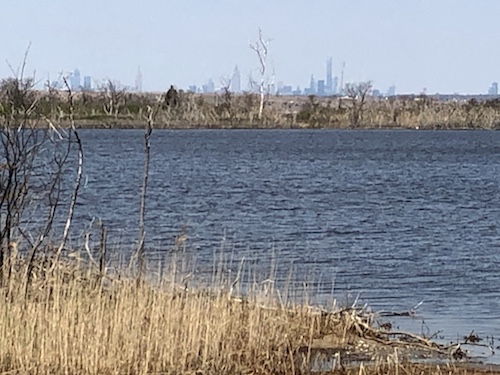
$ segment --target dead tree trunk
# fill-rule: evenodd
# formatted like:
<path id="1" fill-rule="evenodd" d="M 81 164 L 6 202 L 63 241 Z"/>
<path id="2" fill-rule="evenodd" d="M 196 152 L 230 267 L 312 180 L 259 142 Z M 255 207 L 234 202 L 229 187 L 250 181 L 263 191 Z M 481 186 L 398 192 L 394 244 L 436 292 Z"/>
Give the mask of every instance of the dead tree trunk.
<path id="1" fill-rule="evenodd" d="M 270 40 L 263 39 L 262 31 L 259 27 L 259 39 L 254 44 L 250 44 L 250 48 L 257 54 L 259 61 L 259 71 L 260 75 L 259 92 L 260 97 L 258 117 L 261 121 L 263 112 L 264 104 L 266 80 L 267 59 L 268 53 L 268 47 Z"/>

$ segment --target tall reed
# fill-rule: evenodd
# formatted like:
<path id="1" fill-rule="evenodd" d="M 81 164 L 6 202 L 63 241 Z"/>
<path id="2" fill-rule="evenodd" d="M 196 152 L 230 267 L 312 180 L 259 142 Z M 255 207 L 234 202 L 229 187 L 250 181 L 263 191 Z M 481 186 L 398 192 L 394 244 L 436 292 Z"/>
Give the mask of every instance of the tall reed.
<path id="1" fill-rule="evenodd" d="M 273 298 L 262 294 L 260 288 L 253 288 L 244 299 L 232 297 L 230 288 L 220 285 L 192 291 L 173 282 L 175 275 L 168 275 L 159 283 L 138 282 L 134 279 L 124 276 L 101 280 L 98 274 L 77 264 L 63 261 L 54 268 L 40 262 L 31 284 L 25 293 L 23 273 L 15 271 L 3 292 L 4 300 L 0 305 L 0 370 L 5 372 L 15 370 L 21 373 L 52 374 L 56 373 L 89 374 L 193 373 L 199 370 L 203 373 L 226 374 L 257 372 L 262 373 L 294 373 L 301 366 L 298 349 L 309 342 L 317 329 L 319 316 L 310 314 L 298 306 L 283 307 Z M 13 269 L 22 270 L 22 262 Z"/>

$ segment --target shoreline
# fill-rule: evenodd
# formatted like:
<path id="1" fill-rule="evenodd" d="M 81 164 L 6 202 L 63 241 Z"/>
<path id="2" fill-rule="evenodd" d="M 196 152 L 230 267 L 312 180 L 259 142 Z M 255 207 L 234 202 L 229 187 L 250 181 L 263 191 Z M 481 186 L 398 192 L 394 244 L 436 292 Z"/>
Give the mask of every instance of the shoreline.
<path id="1" fill-rule="evenodd" d="M 173 124 L 156 123 L 152 126 L 154 130 L 288 130 L 295 131 L 306 130 L 319 131 L 326 130 L 349 131 L 440 131 L 500 131 L 500 126 L 497 128 L 463 127 L 446 128 L 414 127 L 383 126 L 375 127 L 366 126 L 353 128 L 354 127 L 316 126 L 314 127 L 303 124 L 298 124 L 294 126 L 266 125 L 236 125 L 234 126 L 225 124 L 211 125 Z M 108 122 L 96 121 L 84 121 L 75 119 L 74 124 L 77 129 L 108 130 L 136 130 L 145 128 L 145 123 L 138 121 L 112 121 Z M 63 121 L 58 124 L 61 128 L 70 128 L 72 123 Z M 34 124 L 34 128 L 46 128 L 48 124 Z"/>
<path id="2" fill-rule="evenodd" d="M 383 97 L 357 95 L 345 96 L 292 96 L 266 95 L 261 113 L 259 109 L 259 96 L 254 93 L 234 93 L 227 91 L 221 93 L 203 94 L 175 90 L 174 100 L 165 93 L 132 93 L 104 87 L 101 91 L 71 92 L 54 90 L 48 91 L 22 91 L 16 96 L 18 81 L 4 81 L 0 97 L 0 117 L 7 123 L 14 118 L 24 121 L 33 122 L 35 126 L 46 127 L 49 123 L 59 126 L 67 127 L 73 123 L 79 128 L 143 128 L 149 121 L 157 128 L 180 129 L 390 129 L 430 129 L 434 130 L 473 129 L 500 130 L 500 97 L 449 99 L 424 95 Z"/>
<path id="3" fill-rule="evenodd" d="M 0 307 L 0 313 L 11 318 L 0 322 L 0 348 L 6 357 L 0 360 L 0 370 L 32 373 L 32 365 L 39 374 L 78 373 L 126 373 L 135 374 L 155 372 L 226 374 L 254 372 L 265 374 L 285 374 L 290 373 L 317 374 L 339 371 L 348 374 L 432 374 L 444 369 L 451 374 L 500 374 L 500 365 L 480 363 L 467 356 L 460 343 L 441 345 L 428 338 L 380 325 L 376 320 L 377 315 L 364 308 L 334 306 L 327 310 L 317 306 L 289 301 L 284 305 L 279 291 L 254 287 L 242 296 L 237 292 L 242 285 L 237 284 L 233 293 L 231 280 L 220 278 L 215 284 L 193 287 L 182 282 L 183 274 L 167 273 L 165 279 L 152 279 L 135 273 L 133 269 L 117 269 L 112 273 L 96 270 L 84 251 L 77 251 L 68 258 L 57 259 L 45 256 L 36 260 L 32 281 L 23 280 L 23 257 L 10 258 L 12 273 L 10 279 L 4 279 L 3 290 L 8 298 Z M 38 341 L 36 337 L 49 337 L 53 339 Z M 24 362 L 25 355 L 31 359 L 29 364 Z"/>

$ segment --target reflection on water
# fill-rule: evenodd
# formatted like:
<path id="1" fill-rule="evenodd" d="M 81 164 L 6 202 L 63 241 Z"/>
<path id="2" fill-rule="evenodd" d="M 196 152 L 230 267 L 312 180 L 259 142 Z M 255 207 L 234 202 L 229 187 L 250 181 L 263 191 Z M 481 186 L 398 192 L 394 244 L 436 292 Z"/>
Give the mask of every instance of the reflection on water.
<path id="1" fill-rule="evenodd" d="M 340 300 L 359 298 L 359 303 L 367 303 L 375 309 L 394 310 L 408 309 L 424 300 L 418 312 L 430 330 L 444 329 L 446 338 L 454 339 L 475 329 L 477 334 L 500 336 L 500 228 L 500 132 L 366 131 L 250 131 L 206 130 L 202 131 L 157 131 L 153 133 L 151 169 L 147 208 L 148 248 L 152 258 L 163 258 L 170 253 L 183 224 L 189 237 L 185 244 L 187 252 L 196 258 L 196 267 L 201 271 L 212 264 L 212 255 L 223 247 L 228 255 L 227 267 L 235 273 L 242 256 L 254 271 L 266 273 L 275 258 L 278 279 L 284 280 L 291 269 L 298 285 L 306 285 L 319 302 L 333 296 Z M 110 242 L 121 243 L 121 251 L 133 245 L 137 237 L 140 187 L 143 167 L 143 131 L 89 130 L 82 132 L 86 155 L 85 165 L 86 183 L 81 195 L 76 222 L 82 226 L 93 217 L 102 218 L 110 230 Z"/>

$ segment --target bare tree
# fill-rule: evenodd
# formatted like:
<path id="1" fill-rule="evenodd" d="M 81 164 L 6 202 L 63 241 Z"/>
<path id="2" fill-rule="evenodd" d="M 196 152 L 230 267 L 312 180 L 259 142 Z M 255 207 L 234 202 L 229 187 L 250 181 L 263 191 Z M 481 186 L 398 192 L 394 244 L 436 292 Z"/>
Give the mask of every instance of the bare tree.
<path id="1" fill-rule="evenodd" d="M 62 197 L 64 182 L 69 174 L 69 161 L 72 154 L 75 136 L 81 153 L 81 143 L 73 124 L 71 130 L 65 130 L 53 124 L 41 102 L 40 97 L 34 90 L 35 77 L 24 77 L 29 47 L 18 70 L 11 69 L 13 76 L 0 82 L 0 281 L 2 285 L 10 279 L 15 254 L 10 252 L 17 252 L 18 244 L 27 251 L 24 264 L 26 292 L 29 285 L 37 253 L 43 248 L 46 254 L 55 250 L 52 244 L 49 240 L 58 210 L 62 204 Z M 70 211 L 60 246 L 56 253 L 60 253 L 67 239 L 78 188 L 76 188 L 70 204 Z M 80 154 L 78 176 L 81 176 L 82 154 Z"/>
<path id="2" fill-rule="evenodd" d="M 259 120 L 262 119 L 262 115 L 264 106 L 264 100 L 266 84 L 266 71 L 267 67 L 268 47 L 271 40 L 263 38 L 262 31 L 259 27 L 259 36 L 258 40 L 254 43 L 250 43 L 250 48 L 257 54 L 259 61 L 260 66 L 259 68 L 260 78 L 259 89 L 260 99 L 258 116 Z"/>
<path id="3" fill-rule="evenodd" d="M 0 185 L 0 270 L 4 276 L 5 265 L 4 260 L 10 258 L 11 243 L 20 235 L 18 231 L 28 199 L 30 179 L 36 168 L 35 161 L 43 142 L 43 135 L 34 131 L 25 131 L 29 124 L 30 114 L 37 102 L 31 91 L 33 84 L 33 79 L 15 78 L 9 78 L 2 81 L 0 85 L 0 102 L 3 103 L 2 108 L 0 138 L 1 142 Z"/>
<path id="4" fill-rule="evenodd" d="M 137 251 L 133 258 L 138 259 L 138 276 L 137 281 L 140 282 L 145 270 L 145 242 L 146 234 L 145 225 L 146 203 L 148 183 L 150 163 L 150 159 L 151 137 L 156 117 L 158 112 L 162 105 L 160 97 L 155 108 L 148 106 L 148 115 L 146 119 L 146 124 L 144 137 L 145 153 L 143 180 L 141 193 L 141 197 L 139 221 L 139 238 Z"/>
<path id="5" fill-rule="evenodd" d="M 68 99 L 70 114 L 69 112 L 70 120 L 70 127 L 69 131 L 70 137 L 67 142 L 73 142 L 73 137 L 78 149 L 78 156 L 77 173 L 71 201 L 69 206 L 68 213 L 61 241 L 56 253 L 56 260 L 58 260 L 62 251 L 65 247 L 69 232 L 80 188 L 83 171 L 83 146 L 74 122 L 74 108 L 72 91 L 66 79 L 64 79 L 64 82 L 68 91 Z"/>
<path id="6" fill-rule="evenodd" d="M 3 109 L 0 115 L 0 263 L 1 279 L 3 283 L 10 278 L 12 262 L 11 250 L 17 248 L 17 243 L 22 239 L 22 248 L 27 250 L 25 274 L 26 289 L 28 287 L 34 266 L 36 255 L 42 248 L 49 252 L 55 249 L 48 242 L 58 210 L 62 203 L 63 182 L 69 174 L 69 162 L 75 140 L 78 136 L 74 127 L 68 131 L 61 129 L 52 123 L 40 110 L 37 96 L 33 90 L 34 78 L 24 78 L 19 76 L 2 80 L 0 84 L 0 102 Z M 60 248 L 56 253 L 60 253 L 67 239 L 77 191 L 71 201 L 69 214 Z M 80 151 L 82 144 L 77 140 Z M 81 158 L 79 163 L 81 172 Z M 42 120 L 48 122 L 48 126 Z"/>
<path id="7" fill-rule="evenodd" d="M 355 83 L 347 83 L 345 89 L 347 95 L 351 101 L 351 109 L 350 118 L 352 127 L 358 127 L 361 123 L 363 116 L 364 107 L 366 103 L 367 97 L 371 90 L 373 84 L 369 81 L 365 82 Z"/>
<path id="8" fill-rule="evenodd" d="M 216 108 L 219 115 L 221 119 L 228 119 L 232 122 L 233 118 L 232 114 L 233 94 L 230 90 L 231 84 L 231 78 L 226 76 L 221 78 L 221 95 L 219 101 L 219 93 L 216 94 Z"/>
<path id="9" fill-rule="evenodd" d="M 123 103 L 125 94 L 125 88 L 120 88 L 118 84 L 110 80 L 107 80 L 106 84 L 100 88 L 101 93 L 104 98 L 104 102 L 103 107 L 105 113 L 113 116 L 116 118 L 118 117 L 119 111 Z"/>

